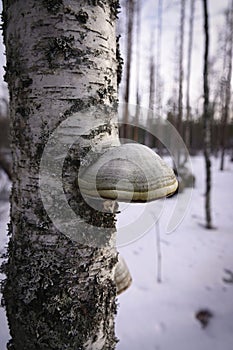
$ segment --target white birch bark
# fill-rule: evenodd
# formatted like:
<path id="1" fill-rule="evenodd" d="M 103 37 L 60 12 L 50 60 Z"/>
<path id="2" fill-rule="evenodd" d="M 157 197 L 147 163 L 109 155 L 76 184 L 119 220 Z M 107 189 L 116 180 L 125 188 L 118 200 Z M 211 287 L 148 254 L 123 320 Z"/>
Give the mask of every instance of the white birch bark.
<path id="1" fill-rule="evenodd" d="M 98 212 L 87 205 L 83 200 L 75 183 L 80 162 L 93 145 L 99 149 L 118 142 L 115 115 L 112 109 L 103 114 L 97 113 L 85 113 L 85 120 L 80 118 L 80 112 L 86 110 L 91 106 L 112 106 L 117 99 L 117 88 L 115 24 L 118 1 L 32 0 L 3 0 L 4 38 L 7 56 L 6 79 L 9 85 L 13 164 L 13 187 L 11 201 L 11 218 L 10 229 L 11 239 L 8 251 L 9 259 L 5 267 L 6 279 L 3 291 L 12 339 L 8 348 L 18 350 L 49 349 L 114 349 L 116 341 L 114 333 L 114 315 L 116 311 L 115 299 L 116 289 L 113 280 L 114 267 L 117 261 L 116 252 L 113 244 L 115 233 L 114 215 Z M 57 230 L 45 211 L 39 192 L 39 174 L 41 157 L 46 143 L 54 130 L 70 116 L 75 121 L 74 125 L 66 130 L 65 142 L 70 143 L 77 141 L 77 136 L 85 136 L 79 139 L 78 145 L 72 147 L 64 163 L 63 183 L 68 201 L 75 212 L 82 218 L 86 218 L 86 225 L 77 226 L 78 235 L 85 226 L 85 235 L 92 234 L 91 227 L 103 234 L 105 226 L 111 229 L 104 248 L 82 244 L 78 241 L 74 241 Z M 56 207 L 56 197 L 53 202 Z"/>

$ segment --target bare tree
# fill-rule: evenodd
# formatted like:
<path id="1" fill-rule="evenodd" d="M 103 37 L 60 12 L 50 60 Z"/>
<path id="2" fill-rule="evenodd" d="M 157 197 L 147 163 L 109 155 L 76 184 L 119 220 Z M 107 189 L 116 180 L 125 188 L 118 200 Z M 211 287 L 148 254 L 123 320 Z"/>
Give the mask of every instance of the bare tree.
<path id="1" fill-rule="evenodd" d="M 162 36 L 163 30 L 162 32 L 163 26 L 162 28 L 163 20 L 163 2 L 162 0 L 158 0 L 157 21 L 158 21 L 157 26 L 157 34 L 156 55 L 155 76 L 155 98 L 156 116 L 157 124 L 156 122 L 157 133 L 158 137 L 160 137 L 161 129 L 161 122 L 160 120 L 162 112 L 162 88 L 161 67 L 162 45 Z M 158 154 L 161 154 L 161 144 L 159 140 L 158 139 L 157 146 L 158 150 Z"/>
<path id="2" fill-rule="evenodd" d="M 151 53 L 150 58 L 149 75 L 150 79 L 149 84 L 149 108 L 147 118 L 147 125 L 149 130 L 153 129 L 154 117 L 155 95 L 155 71 L 154 52 L 154 36 L 152 32 L 151 39 L 150 51 Z M 153 134 L 150 133 L 146 134 L 146 138 L 145 142 L 149 147 L 153 147 L 152 135 Z"/>
<path id="3" fill-rule="evenodd" d="M 129 128 L 127 124 L 128 124 L 129 120 L 129 111 L 128 106 L 130 94 L 130 86 L 131 70 L 132 56 L 133 34 L 134 15 L 135 11 L 135 0 L 129 0 L 126 2 L 127 10 L 127 40 L 126 65 L 125 67 L 126 71 L 125 80 L 125 84 L 124 103 L 125 101 L 124 118 L 125 125 L 124 132 L 124 137 L 127 138 L 129 137 Z"/>
<path id="4" fill-rule="evenodd" d="M 182 123 L 183 119 L 183 78 L 184 74 L 183 67 L 184 43 L 184 37 L 185 15 L 185 0 L 180 0 L 180 19 L 179 32 L 179 36 L 178 65 L 178 80 L 177 77 L 177 72 L 175 72 L 175 82 L 177 79 L 178 85 L 178 89 L 177 96 L 178 94 L 177 105 L 177 110 L 176 127 L 181 136 L 183 135 L 183 127 Z M 181 160 L 181 152 L 178 145 L 173 145 L 176 149 L 176 163 L 178 168 L 182 167 Z"/>
<path id="5" fill-rule="evenodd" d="M 117 138 L 115 114 L 110 107 L 117 101 L 116 47 L 115 24 L 118 8 L 118 1 L 77 1 L 57 0 L 51 1 L 21 0 L 15 1 L 3 0 L 4 39 L 6 47 L 7 63 L 6 79 L 8 83 L 10 96 L 10 111 L 13 160 L 10 235 L 10 242 L 8 250 L 8 260 L 3 269 L 7 277 L 2 289 L 12 338 L 7 349 L 34 350 L 114 349 L 116 342 L 114 331 L 114 317 L 116 312 L 114 272 L 117 256 L 113 243 L 115 235 L 115 219 L 113 214 L 100 212 L 94 209 L 84 201 L 77 185 L 77 176 L 80 166 L 86 159 L 85 157 L 95 144 L 100 150 L 105 143 L 111 144 Z M 64 210 L 60 197 L 55 195 L 57 179 L 49 169 L 53 169 L 55 175 L 67 142 L 72 144 L 64 160 L 62 183 L 68 203 L 79 218 L 73 227 L 69 217 L 64 217 Z M 44 182 L 43 189 L 39 187 L 41 157 L 50 137 L 68 118 L 72 119 L 72 125 L 66 126 L 51 149 L 47 172 L 48 182 Z M 68 227 L 68 236 L 60 231 L 46 212 L 41 197 L 42 190 L 51 200 L 50 207 L 56 210 L 58 220 L 64 227 Z M 102 234 L 105 244 L 99 246 L 93 241 L 98 234 Z M 64 144 L 57 148 L 62 137 Z M 104 106 L 100 111 L 106 113 L 98 113 L 99 106 Z"/>
<path id="6" fill-rule="evenodd" d="M 186 103 L 186 113 L 187 122 L 185 135 L 185 139 L 187 147 L 190 148 L 191 132 L 191 128 L 192 122 L 191 124 L 190 103 L 190 88 L 191 68 L 192 49 L 193 43 L 193 26 L 194 20 L 195 4 L 195 0 L 190 0 L 190 8 L 189 29 L 189 37 L 188 52 L 187 73 L 187 82 Z"/>
<path id="7" fill-rule="evenodd" d="M 136 9 L 137 21 L 136 40 L 137 49 L 136 60 L 136 114 L 134 132 L 134 140 L 138 142 L 138 129 L 140 105 L 141 100 L 140 91 L 140 46 L 141 26 L 141 0 L 137 0 Z"/>
<path id="8" fill-rule="evenodd" d="M 224 73 L 226 73 L 226 76 L 223 76 L 221 81 L 222 85 L 222 96 L 224 99 L 224 103 L 222 121 L 221 146 L 221 157 L 220 170 L 223 172 L 224 168 L 225 148 L 226 146 L 227 126 L 229 117 L 229 113 L 231 101 L 231 89 L 232 67 L 232 62 L 233 40 L 233 1 L 231 1 L 230 7 L 226 14 L 226 50 L 224 56 L 225 65 L 226 69 L 224 69 Z"/>
<path id="9" fill-rule="evenodd" d="M 208 72 L 209 47 L 209 34 L 208 11 L 208 7 L 207 0 L 203 0 L 204 24 L 205 45 L 204 54 L 204 62 L 203 77 L 204 99 L 203 121 L 204 141 L 204 152 L 206 171 L 206 180 L 205 203 L 206 225 L 206 228 L 210 229 L 212 228 L 211 209 L 211 162 L 210 158 L 211 152 L 211 117 L 209 105 L 209 95 Z"/>
<path id="10" fill-rule="evenodd" d="M 155 100 L 155 71 L 154 46 L 153 34 L 152 33 L 151 41 L 151 45 L 150 49 L 151 53 L 150 57 L 149 76 L 150 76 L 149 87 L 149 109 L 154 110 Z"/>
<path id="11" fill-rule="evenodd" d="M 179 82 L 178 103 L 178 109 L 177 128 L 178 132 L 182 135 L 182 129 L 183 109 L 183 75 L 184 77 L 183 66 L 184 38 L 184 34 L 185 14 L 185 0 L 181 0 L 180 19 L 180 37 L 179 58 Z"/>
<path id="12" fill-rule="evenodd" d="M 163 13 L 163 2 L 162 0 L 158 0 L 157 21 L 158 21 L 157 28 L 157 36 L 156 51 L 156 55 L 155 76 L 155 95 L 156 101 L 155 101 L 157 116 L 161 117 L 161 107 L 162 109 L 161 102 L 161 65 L 162 45 L 162 33 Z"/>

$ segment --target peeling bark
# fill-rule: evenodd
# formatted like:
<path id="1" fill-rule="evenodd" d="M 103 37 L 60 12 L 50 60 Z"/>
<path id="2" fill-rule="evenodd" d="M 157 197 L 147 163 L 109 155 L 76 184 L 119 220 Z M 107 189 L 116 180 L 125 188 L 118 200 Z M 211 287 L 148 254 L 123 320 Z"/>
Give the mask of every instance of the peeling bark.
<path id="1" fill-rule="evenodd" d="M 16 350 L 53 349 L 69 350 L 80 349 L 114 349 L 116 342 L 114 331 L 114 316 L 116 312 L 116 289 L 113 279 L 117 255 L 113 242 L 115 238 L 115 216 L 110 213 L 100 213 L 91 207 L 83 200 L 75 181 L 81 163 L 86 155 L 93 147 L 101 149 L 118 141 L 118 136 L 114 109 L 110 107 L 117 101 L 117 90 L 115 20 L 118 9 L 118 1 L 32 0 L 24 1 L 3 0 L 4 38 L 7 56 L 6 79 L 9 85 L 10 99 L 11 137 L 13 157 L 13 186 L 11 200 L 10 244 L 8 250 L 8 261 L 3 268 L 7 278 L 3 286 L 3 295 L 10 327 L 11 340 L 7 348 Z M 39 171 L 41 158 L 45 145 L 53 131 L 70 116 L 76 123 L 63 134 L 64 140 L 72 145 L 65 159 L 63 171 L 63 185 L 67 199 L 72 209 L 82 220 L 76 229 L 78 234 L 93 235 L 97 232 L 104 235 L 105 228 L 109 228 L 107 237 L 103 246 L 85 245 L 66 236 L 57 230 L 45 211 L 39 192 Z M 85 121 L 79 118 L 80 112 L 89 110 L 93 106 L 103 106 L 99 111 L 85 114 Z M 52 196 L 53 184 L 48 183 L 48 193 Z M 54 168 L 58 164 L 58 160 L 54 159 Z M 58 199 L 54 198 L 53 206 L 57 204 Z"/>

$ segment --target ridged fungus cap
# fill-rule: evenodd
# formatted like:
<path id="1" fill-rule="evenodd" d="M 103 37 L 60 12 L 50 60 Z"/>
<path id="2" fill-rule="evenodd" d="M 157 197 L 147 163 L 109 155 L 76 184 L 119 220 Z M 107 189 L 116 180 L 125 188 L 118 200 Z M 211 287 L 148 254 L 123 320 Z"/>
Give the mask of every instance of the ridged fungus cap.
<path id="1" fill-rule="evenodd" d="M 178 183 L 175 175 L 173 171 L 156 153 L 146 146 L 135 143 L 129 143 L 107 149 L 94 163 L 81 170 L 78 181 L 80 189 L 82 193 L 91 197 L 101 197 L 107 199 L 130 202 L 143 202 L 152 201 L 172 194 L 178 188 Z"/>

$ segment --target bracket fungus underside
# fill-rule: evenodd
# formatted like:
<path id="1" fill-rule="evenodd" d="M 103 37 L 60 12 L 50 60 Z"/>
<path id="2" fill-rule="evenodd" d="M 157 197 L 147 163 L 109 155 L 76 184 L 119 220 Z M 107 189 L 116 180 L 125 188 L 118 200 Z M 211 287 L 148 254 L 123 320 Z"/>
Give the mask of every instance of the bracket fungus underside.
<path id="1" fill-rule="evenodd" d="M 144 202 L 151 201 L 168 196 L 176 191 L 178 184 L 176 177 L 173 171 L 156 153 L 146 146 L 134 143 L 130 143 L 110 148 L 103 153 L 95 162 L 80 171 L 78 182 L 82 194 L 92 197 L 97 198 L 101 197 L 106 199 L 130 202 Z"/>
<path id="2" fill-rule="evenodd" d="M 124 259 L 120 254 L 118 257 L 118 261 L 115 268 L 114 278 L 116 285 L 116 290 L 118 296 L 120 294 L 129 288 L 132 282 L 132 278 L 127 265 Z"/>

